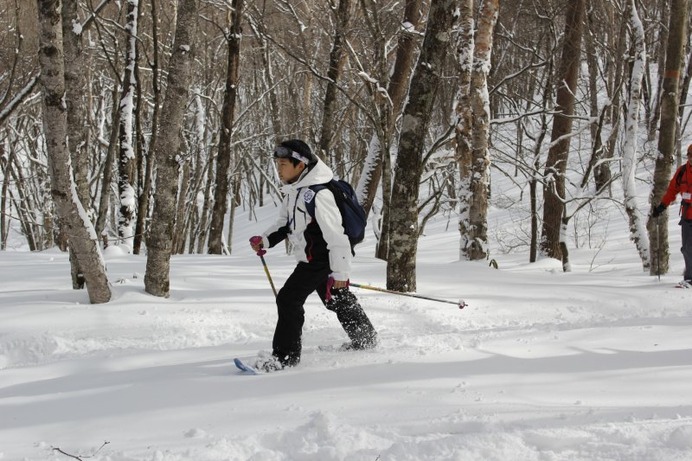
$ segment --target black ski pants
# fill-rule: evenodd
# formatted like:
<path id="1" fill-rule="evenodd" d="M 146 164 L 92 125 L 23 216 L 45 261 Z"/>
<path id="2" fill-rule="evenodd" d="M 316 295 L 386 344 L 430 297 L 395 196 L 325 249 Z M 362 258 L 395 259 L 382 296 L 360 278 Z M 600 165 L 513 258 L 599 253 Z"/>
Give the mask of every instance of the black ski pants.
<path id="1" fill-rule="evenodd" d="M 339 321 L 356 348 L 373 347 L 376 343 L 376 333 L 370 321 L 355 297 L 347 288 L 332 290 L 332 298 L 330 302 L 326 302 L 326 288 L 329 275 L 331 272 L 328 263 L 313 262 L 309 263 L 299 263 L 278 293 L 276 301 L 278 314 L 278 318 L 272 344 L 273 354 L 285 365 L 290 366 L 295 365 L 299 362 L 302 348 L 302 328 L 304 324 L 304 304 L 308 296 L 315 290 L 327 309 L 335 312 Z"/>
<path id="2" fill-rule="evenodd" d="M 681 252 L 683 256 L 685 264 L 684 279 L 687 280 L 692 280 L 692 221 L 688 221 L 684 219 L 680 219 L 681 230 L 681 234 L 682 241 Z"/>

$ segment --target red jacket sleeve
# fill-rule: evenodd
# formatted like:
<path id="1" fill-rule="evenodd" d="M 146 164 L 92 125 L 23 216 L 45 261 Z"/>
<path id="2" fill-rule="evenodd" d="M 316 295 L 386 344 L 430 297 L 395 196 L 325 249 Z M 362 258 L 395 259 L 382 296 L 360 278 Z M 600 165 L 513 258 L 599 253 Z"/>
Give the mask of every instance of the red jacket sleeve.
<path id="1" fill-rule="evenodd" d="M 670 182 L 666 192 L 662 197 L 661 201 L 665 206 L 669 206 L 675 199 L 678 193 L 680 193 L 680 187 L 681 181 L 678 180 L 681 170 L 685 166 L 684 164 L 677 169 Z"/>

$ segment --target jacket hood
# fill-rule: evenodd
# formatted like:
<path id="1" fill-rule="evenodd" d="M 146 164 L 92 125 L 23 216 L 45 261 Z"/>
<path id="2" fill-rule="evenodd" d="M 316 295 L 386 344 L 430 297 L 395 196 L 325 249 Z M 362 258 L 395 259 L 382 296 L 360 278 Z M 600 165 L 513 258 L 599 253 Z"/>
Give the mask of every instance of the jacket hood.
<path id="1" fill-rule="evenodd" d="M 320 159 L 318 159 L 317 163 L 313 166 L 305 171 L 295 183 L 283 185 L 281 188 L 282 192 L 286 193 L 290 190 L 296 190 L 300 188 L 307 187 L 318 184 L 323 184 L 333 179 L 334 175 L 331 169 Z"/>

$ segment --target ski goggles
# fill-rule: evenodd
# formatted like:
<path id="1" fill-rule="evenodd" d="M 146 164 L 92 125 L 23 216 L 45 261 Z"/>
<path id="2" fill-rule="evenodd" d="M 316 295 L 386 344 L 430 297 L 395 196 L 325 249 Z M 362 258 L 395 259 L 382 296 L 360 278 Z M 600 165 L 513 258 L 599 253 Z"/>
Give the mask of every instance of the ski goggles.
<path id="1" fill-rule="evenodd" d="M 274 149 L 273 156 L 275 158 L 293 158 L 298 160 L 306 164 L 306 165 L 310 163 L 309 159 L 294 151 L 286 147 L 282 146 L 279 146 Z"/>

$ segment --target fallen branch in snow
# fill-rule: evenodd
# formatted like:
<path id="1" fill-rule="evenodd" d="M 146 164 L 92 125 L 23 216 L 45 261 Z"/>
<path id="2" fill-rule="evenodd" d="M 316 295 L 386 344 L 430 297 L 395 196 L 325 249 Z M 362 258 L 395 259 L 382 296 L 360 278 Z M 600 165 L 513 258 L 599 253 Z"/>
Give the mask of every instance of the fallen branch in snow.
<path id="1" fill-rule="evenodd" d="M 91 458 L 104 448 L 106 445 L 110 443 L 111 442 L 105 441 L 104 442 L 93 454 L 87 456 L 83 455 L 78 455 L 80 456 L 73 455 L 62 450 L 61 448 L 57 447 L 52 447 L 52 450 L 69 457 L 75 459 L 79 461 L 81 461 L 84 459 Z"/>

